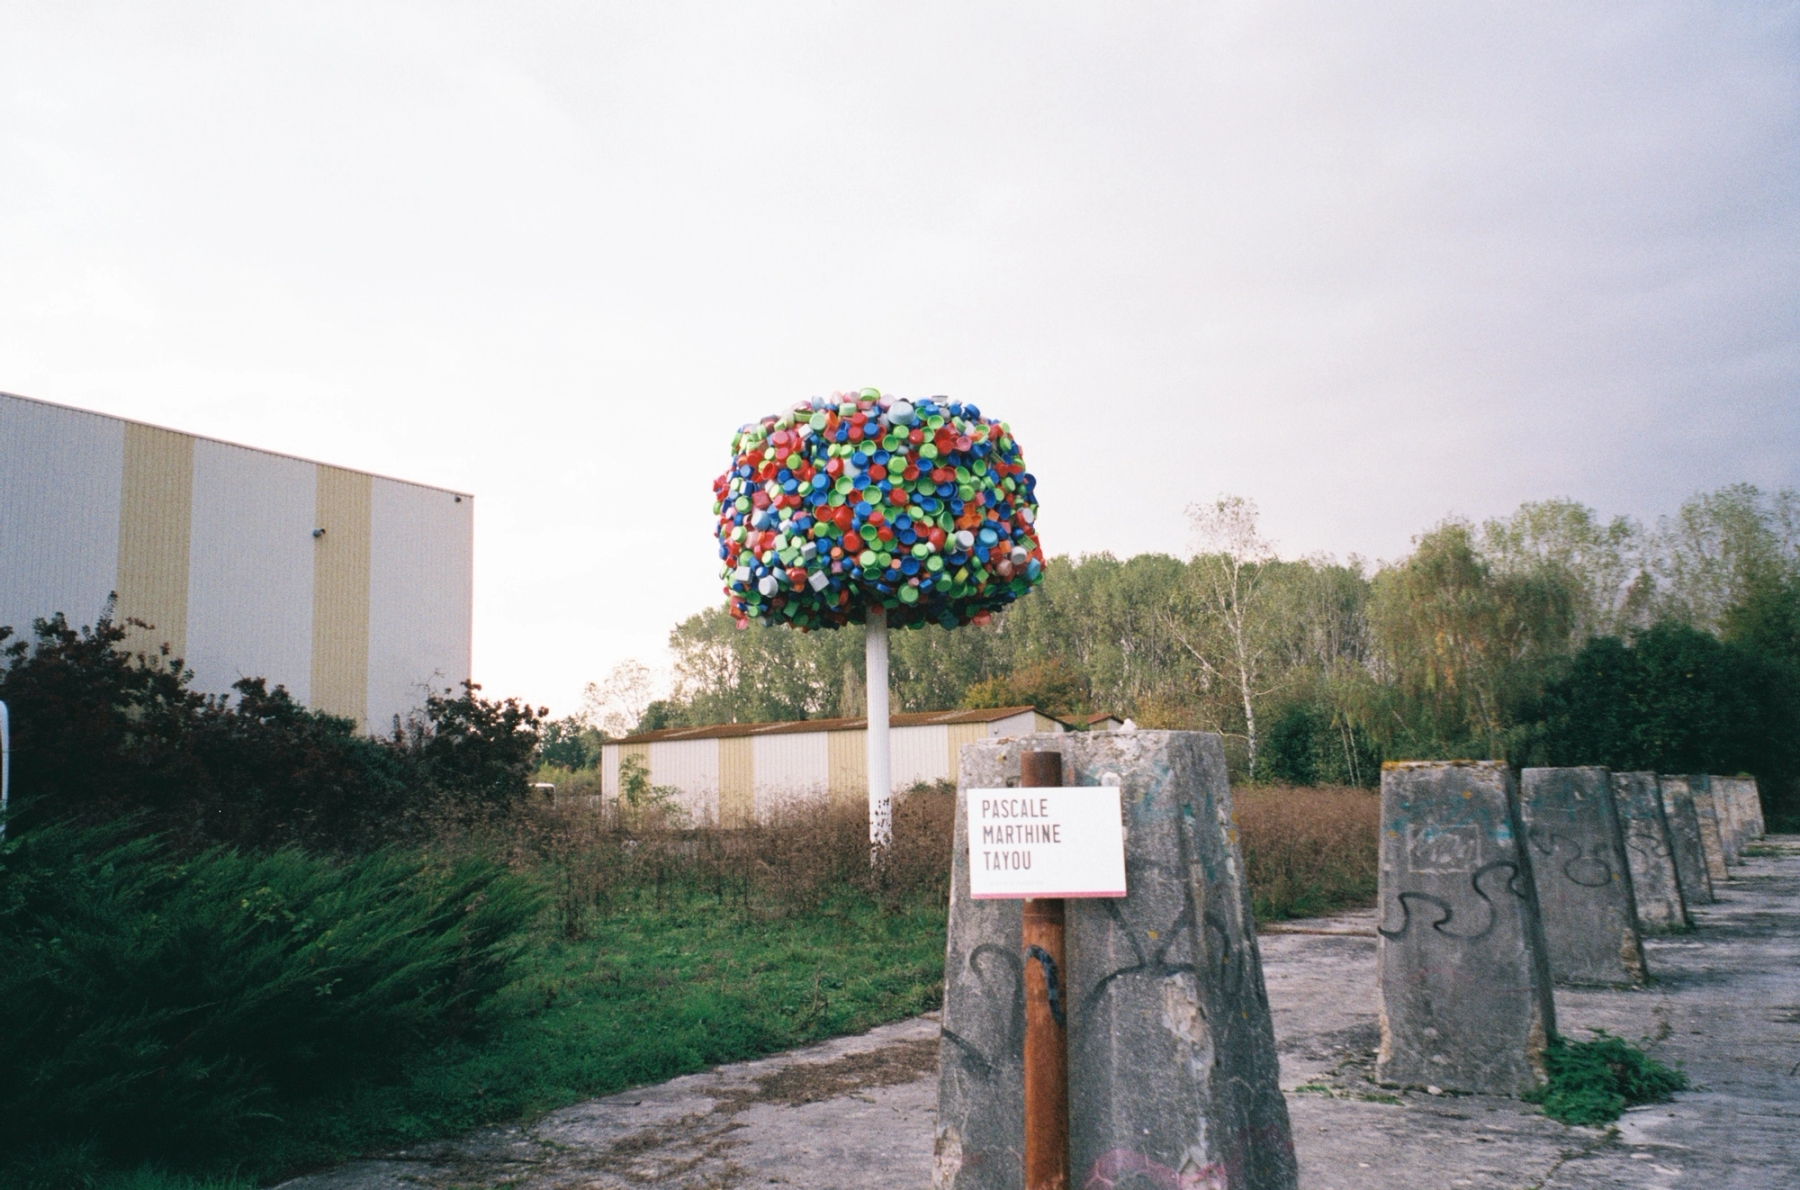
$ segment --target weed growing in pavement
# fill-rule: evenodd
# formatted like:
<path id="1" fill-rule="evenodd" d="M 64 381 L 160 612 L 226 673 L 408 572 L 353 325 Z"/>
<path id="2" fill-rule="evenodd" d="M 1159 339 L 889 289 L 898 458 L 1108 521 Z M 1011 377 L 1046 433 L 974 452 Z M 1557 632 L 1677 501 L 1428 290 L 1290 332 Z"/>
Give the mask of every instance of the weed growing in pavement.
<path id="1" fill-rule="evenodd" d="M 1598 1126 L 1616 1120 L 1627 1107 L 1667 1101 L 1673 1093 L 1689 1086 L 1686 1075 L 1655 1060 L 1638 1047 L 1603 1030 L 1594 1030 L 1595 1039 L 1583 1042 L 1555 1041 L 1545 1054 L 1548 1077 L 1546 1084 L 1525 1096 L 1526 1100 L 1541 1105 L 1547 1116 L 1569 1125 Z"/>

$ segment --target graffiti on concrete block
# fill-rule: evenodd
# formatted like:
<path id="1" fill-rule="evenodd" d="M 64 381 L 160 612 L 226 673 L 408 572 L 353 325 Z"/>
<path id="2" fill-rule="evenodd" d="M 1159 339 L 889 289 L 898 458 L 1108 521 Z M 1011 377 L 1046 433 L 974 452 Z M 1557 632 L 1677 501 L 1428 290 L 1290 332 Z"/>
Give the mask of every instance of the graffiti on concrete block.
<path id="1" fill-rule="evenodd" d="M 1406 936 L 1413 926 L 1415 906 L 1427 906 L 1437 911 L 1437 917 L 1422 923 L 1441 935 L 1461 941 L 1478 941 L 1491 933 L 1499 918 L 1499 909 L 1484 880 L 1496 896 L 1509 894 L 1522 899 L 1526 895 L 1517 884 L 1520 873 L 1518 865 L 1501 859 L 1484 865 L 1470 876 L 1469 885 L 1481 903 L 1475 919 L 1481 921 L 1479 928 L 1471 930 L 1459 923 L 1456 908 L 1448 899 L 1421 892 L 1405 891 L 1396 894 L 1402 917 L 1396 929 L 1379 923 L 1376 930 L 1385 938 L 1396 940 Z M 1506 872 L 1506 879 L 1500 882 L 1489 878 L 1500 872 Z"/>

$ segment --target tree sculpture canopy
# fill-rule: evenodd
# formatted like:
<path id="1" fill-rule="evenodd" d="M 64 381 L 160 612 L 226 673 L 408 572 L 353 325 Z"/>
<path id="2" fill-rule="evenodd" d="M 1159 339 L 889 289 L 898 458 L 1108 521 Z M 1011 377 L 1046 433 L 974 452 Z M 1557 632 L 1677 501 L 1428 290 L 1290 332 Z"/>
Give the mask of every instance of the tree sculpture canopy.
<path id="1" fill-rule="evenodd" d="M 976 406 L 939 397 L 909 401 L 866 389 L 806 401 L 741 428 L 733 438 L 733 464 L 714 484 L 719 550 L 730 611 L 742 629 L 754 618 L 808 630 L 865 621 L 870 607 L 884 607 L 894 627 L 985 623 L 991 613 L 1027 592 L 1042 577 L 1043 555 L 1036 533 L 1035 482 L 1006 423 L 984 418 Z"/>

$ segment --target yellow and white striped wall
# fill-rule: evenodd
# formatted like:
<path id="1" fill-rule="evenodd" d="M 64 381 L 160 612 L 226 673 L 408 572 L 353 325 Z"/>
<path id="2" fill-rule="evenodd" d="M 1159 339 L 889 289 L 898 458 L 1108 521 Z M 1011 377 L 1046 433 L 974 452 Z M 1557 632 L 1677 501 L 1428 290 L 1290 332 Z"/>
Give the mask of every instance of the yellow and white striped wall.
<path id="1" fill-rule="evenodd" d="M 380 731 L 422 704 L 426 689 L 454 687 L 470 675 L 473 503 L 471 495 L 394 480 L 7 394 L 0 394 L 0 623 L 26 636 L 33 620 L 61 612 L 75 625 L 92 624 L 116 591 L 116 618 L 137 617 L 155 628 L 133 633 L 131 648 L 152 651 L 164 643 L 194 671 L 196 689 L 223 694 L 241 677 L 263 677 L 308 705 Z"/>
<path id="2" fill-rule="evenodd" d="M 621 763 L 635 756 L 653 784 L 674 790 L 673 799 L 694 823 L 741 827 L 797 802 L 867 803 L 866 719 L 852 718 L 662 729 L 604 744 L 602 754 L 602 796 L 609 801 L 619 796 Z M 982 738 L 1067 730 L 1062 721 L 1028 707 L 907 713 L 891 717 L 890 762 L 895 794 L 922 782 L 957 781 L 961 746 Z"/>

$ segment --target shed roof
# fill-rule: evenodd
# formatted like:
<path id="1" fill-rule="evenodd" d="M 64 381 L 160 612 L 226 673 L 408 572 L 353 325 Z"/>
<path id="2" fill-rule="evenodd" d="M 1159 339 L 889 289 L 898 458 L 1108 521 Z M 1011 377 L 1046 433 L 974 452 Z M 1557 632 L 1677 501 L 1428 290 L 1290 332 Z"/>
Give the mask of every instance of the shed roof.
<path id="1" fill-rule="evenodd" d="M 680 728 L 669 728 L 634 734 L 612 742 L 629 744 L 806 733 L 865 730 L 867 725 L 866 717 L 855 717 L 757 723 L 732 723 Z M 1030 712 L 1044 713 L 1029 705 L 1008 707 L 905 713 L 890 715 L 890 726 L 894 728 L 994 722 Z M 1051 718 L 1070 726 L 1065 720 L 1045 714 L 1045 718 Z"/>

